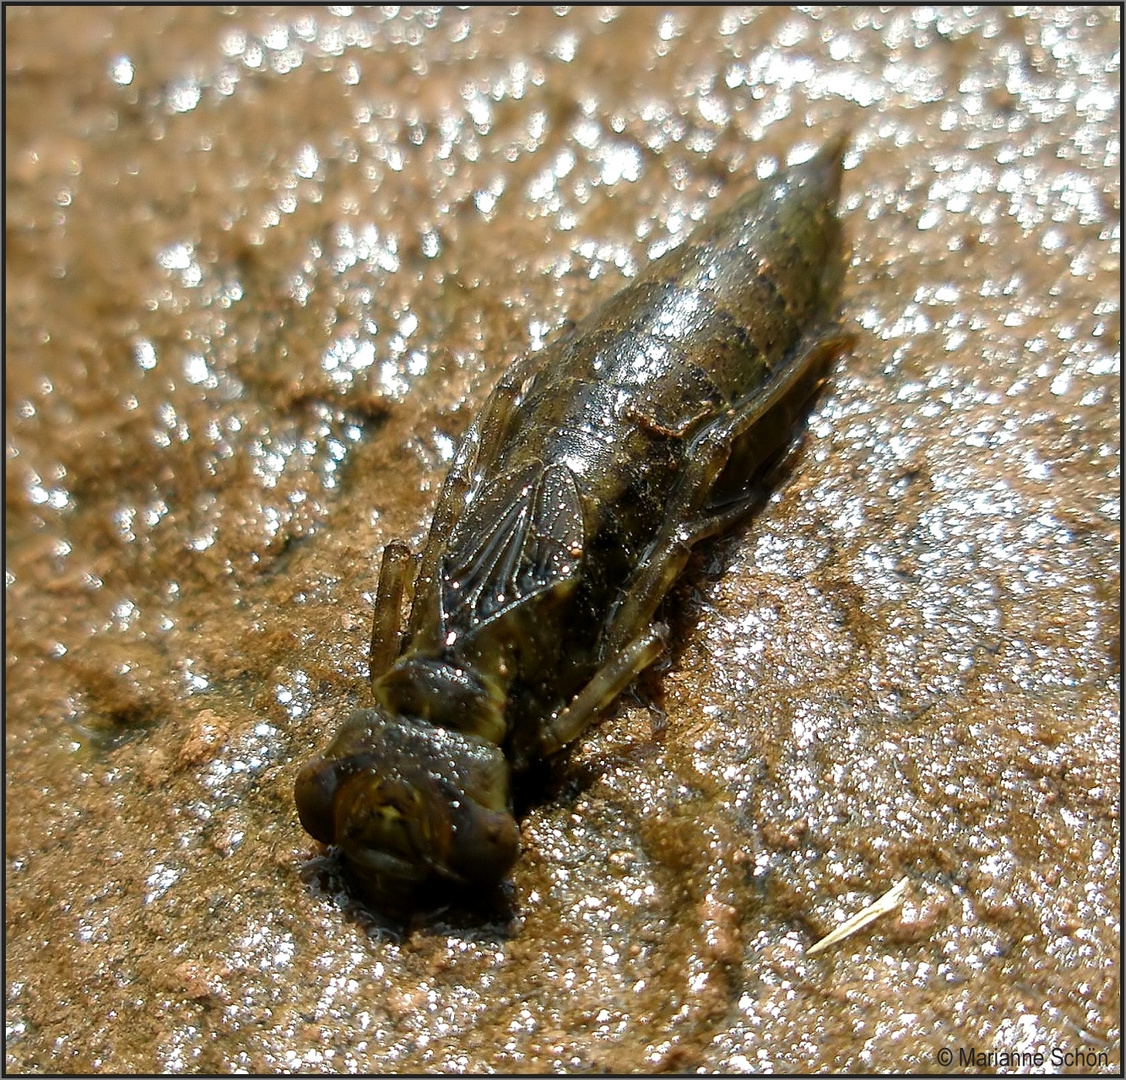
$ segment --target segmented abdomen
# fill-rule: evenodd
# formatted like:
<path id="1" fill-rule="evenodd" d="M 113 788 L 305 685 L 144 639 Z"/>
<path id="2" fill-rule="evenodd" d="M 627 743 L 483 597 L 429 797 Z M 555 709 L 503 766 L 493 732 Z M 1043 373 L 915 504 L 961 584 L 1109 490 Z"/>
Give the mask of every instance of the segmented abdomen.
<path id="1" fill-rule="evenodd" d="M 792 364 L 804 363 L 806 345 L 832 322 L 842 270 L 840 225 L 834 213 L 840 179 L 840 146 L 831 146 L 809 166 L 786 173 L 774 183 L 754 189 L 679 246 L 651 264 L 636 280 L 591 313 L 567 338 L 546 350 L 538 371 L 510 419 L 510 437 L 484 471 L 498 477 L 533 461 L 564 464 L 574 472 L 587 505 L 613 512 L 617 499 L 632 496 L 657 506 L 666 496 L 693 435 L 727 409 L 764 390 Z"/>

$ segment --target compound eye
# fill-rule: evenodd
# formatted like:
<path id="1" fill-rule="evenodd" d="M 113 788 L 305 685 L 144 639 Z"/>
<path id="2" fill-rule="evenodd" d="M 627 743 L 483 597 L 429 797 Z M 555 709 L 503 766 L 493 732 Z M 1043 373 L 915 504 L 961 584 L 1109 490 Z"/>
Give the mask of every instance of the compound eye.
<path id="1" fill-rule="evenodd" d="M 310 835 L 325 844 L 336 843 L 335 797 L 339 786 L 336 769 L 333 764 L 319 756 L 307 763 L 298 774 L 294 787 L 294 796 L 301 824 Z"/>

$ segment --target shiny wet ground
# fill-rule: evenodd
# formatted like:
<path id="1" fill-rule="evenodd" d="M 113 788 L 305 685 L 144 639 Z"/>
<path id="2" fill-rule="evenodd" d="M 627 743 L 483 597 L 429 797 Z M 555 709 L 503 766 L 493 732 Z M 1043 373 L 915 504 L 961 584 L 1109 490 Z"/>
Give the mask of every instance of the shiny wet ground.
<path id="1" fill-rule="evenodd" d="M 1119 30 L 1111 11 L 763 11 L 291 11 L 8 9 L 7 153 L 6 1055 L 13 1071 L 939 1069 L 945 1051 L 1042 1055 L 1046 1068 L 1115 1069 L 1119 1061 Z M 853 249 L 844 313 L 859 342 L 830 383 L 791 474 L 748 528 L 702 553 L 675 598 L 676 644 L 669 669 L 645 680 L 531 797 L 512 889 L 481 911 L 451 910 L 398 935 L 349 900 L 334 867 L 299 828 L 289 792 L 296 769 L 364 692 L 366 635 L 380 547 L 393 535 L 417 545 L 455 442 L 504 364 L 589 308 L 732 190 L 845 127 L 853 132 L 841 212 Z M 905 905 L 833 951 L 806 959 L 808 945 L 905 876 Z"/>

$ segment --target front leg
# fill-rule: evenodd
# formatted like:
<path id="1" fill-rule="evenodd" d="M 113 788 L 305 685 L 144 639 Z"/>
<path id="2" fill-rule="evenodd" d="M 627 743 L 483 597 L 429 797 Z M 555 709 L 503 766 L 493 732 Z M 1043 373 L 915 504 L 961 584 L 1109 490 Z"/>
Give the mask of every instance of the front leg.
<path id="1" fill-rule="evenodd" d="M 372 684 L 390 668 L 400 653 L 402 617 L 401 607 L 407 576 L 412 559 L 409 548 L 401 540 L 392 540 L 384 548 L 374 608 L 369 656 L 369 679 Z"/>

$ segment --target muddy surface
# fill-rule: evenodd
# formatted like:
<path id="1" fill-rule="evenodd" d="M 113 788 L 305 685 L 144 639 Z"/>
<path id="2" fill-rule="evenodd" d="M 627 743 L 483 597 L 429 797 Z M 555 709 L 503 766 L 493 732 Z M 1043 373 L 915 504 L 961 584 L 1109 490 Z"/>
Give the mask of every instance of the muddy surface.
<path id="1" fill-rule="evenodd" d="M 939 1070 L 962 1054 L 1011 1055 L 1030 1071 L 1119 1070 L 1120 64 L 1115 10 L 676 10 L 35 9 L 7 9 L 6 588 L 6 1060 L 9 1071 Z M 793 470 L 752 523 L 699 555 L 674 599 L 675 649 L 549 777 L 522 819 L 523 853 L 506 894 L 480 910 L 452 908 L 401 934 L 351 900 L 334 862 L 300 830 L 290 795 L 294 773 L 364 693 L 366 639 L 380 549 L 396 535 L 417 546 L 457 439 L 504 365 L 589 309 L 727 195 L 849 128 L 842 216 L 852 247 L 843 314 L 858 338 L 819 404 Z M 806 958 L 806 948 L 903 877 L 905 904 L 833 950 Z"/>

